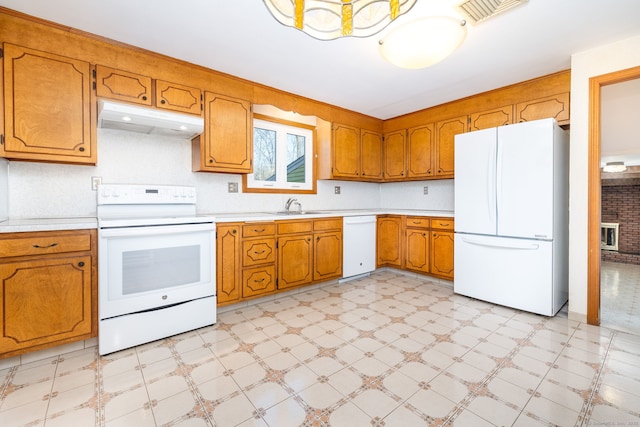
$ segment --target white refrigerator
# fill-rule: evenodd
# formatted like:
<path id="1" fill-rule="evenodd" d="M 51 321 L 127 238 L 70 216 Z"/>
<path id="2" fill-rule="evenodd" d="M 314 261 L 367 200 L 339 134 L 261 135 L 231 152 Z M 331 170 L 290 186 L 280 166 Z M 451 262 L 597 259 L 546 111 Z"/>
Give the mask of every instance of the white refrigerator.
<path id="1" fill-rule="evenodd" d="M 568 169 L 569 137 L 558 125 L 553 118 L 459 134 L 455 138 L 455 231 L 454 262 L 456 267 L 454 285 L 455 293 L 526 311 L 549 316 L 555 315 L 568 300 Z"/>

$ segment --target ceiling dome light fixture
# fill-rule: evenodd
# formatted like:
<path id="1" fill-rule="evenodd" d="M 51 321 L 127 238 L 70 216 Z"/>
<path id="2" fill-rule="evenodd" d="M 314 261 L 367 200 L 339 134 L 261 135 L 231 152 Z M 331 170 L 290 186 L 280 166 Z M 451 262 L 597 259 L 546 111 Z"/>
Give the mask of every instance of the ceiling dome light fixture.
<path id="1" fill-rule="evenodd" d="M 460 46 L 466 37 L 466 21 L 446 16 L 434 16 L 419 19 L 409 22 L 390 31 L 379 43 L 379 49 L 382 56 L 391 63 L 401 68 L 416 69 L 428 67 L 441 61 L 448 56 Z"/>
<path id="2" fill-rule="evenodd" d="M 346 36 L 367 37 L 375 34 L 383 29 L 396 18 L 410 10 L 417 0 L 263 0 L 272 15 L 284 25 L 296 28 L 319 40 L 331 40 Z"/>
<path id="3" fill-rule="evenodd" d="M 617 173 L 626 171 L 626 167 L 623 161 L 615 161 L 613 162 L 607 162 L 603 169 L 603 172 L 611 173 L 612 172 Z"/>

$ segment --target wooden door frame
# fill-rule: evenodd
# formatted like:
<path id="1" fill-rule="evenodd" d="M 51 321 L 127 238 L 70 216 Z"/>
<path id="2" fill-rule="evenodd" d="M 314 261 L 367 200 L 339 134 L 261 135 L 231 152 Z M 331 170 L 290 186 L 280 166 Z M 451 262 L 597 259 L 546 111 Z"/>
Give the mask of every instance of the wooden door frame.
<path id="1" fill-rule="evenodd" d="M 640 78 L 640 66 L 589 78 L 589 137 L 588 184 L 588 252 L 587 267 L 588 271 L 587 284 L 587 323 L 593 325 L 600 325 L 600 262 L 601 258 L 600 241 L 601 201 L 601 174 L 600 170 L 601 152 L 601 87 L 610 85 Z"/>

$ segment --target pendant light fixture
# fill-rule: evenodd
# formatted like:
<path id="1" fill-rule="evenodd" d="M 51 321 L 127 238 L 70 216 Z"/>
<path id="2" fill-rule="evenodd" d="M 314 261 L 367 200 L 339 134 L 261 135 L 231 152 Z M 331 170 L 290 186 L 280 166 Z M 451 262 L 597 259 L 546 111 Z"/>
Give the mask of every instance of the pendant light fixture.
<path id="1" fill-rule="evenodd" d="M 296 28 L 319 40 L 331 40 L 346 36 L 363 37 L 374 35 L 383 29 L 392 21 L 412 8 L 417 0 L 263 0 L 272 15 L 284 25 Z"/>

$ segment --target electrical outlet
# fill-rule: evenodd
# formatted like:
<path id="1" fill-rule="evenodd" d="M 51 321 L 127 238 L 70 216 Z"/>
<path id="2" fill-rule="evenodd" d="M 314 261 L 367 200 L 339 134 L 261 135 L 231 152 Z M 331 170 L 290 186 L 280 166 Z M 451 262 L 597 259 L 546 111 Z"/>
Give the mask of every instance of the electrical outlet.
<path id="1" fill-rule="evenodd" d="M 428 195 L 428 186 L 424 186 L 423 189 L 423 193 L 424 195 Z"/>
<path id="2" fill-rule="evenodd" d="M 93 191 L 97 191 L 97 187 L 98 185 L 102 184 L 102 177 L 96 176 L 92 176 L 91 179 L 91 187 Z"/>
<path id="3" fill-rule="evenodd" d="M 335 186 L 334 189 L 334 193 L 337 194 L 341 194 L 341 187 L 339 186 Z"/>
<path id="4" fill-rule="evenodd" d="M 238 183 L 236 182 L 228 182 L 228 192 L 231 193 L 237 193 L 238 191 Z"/>

